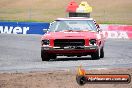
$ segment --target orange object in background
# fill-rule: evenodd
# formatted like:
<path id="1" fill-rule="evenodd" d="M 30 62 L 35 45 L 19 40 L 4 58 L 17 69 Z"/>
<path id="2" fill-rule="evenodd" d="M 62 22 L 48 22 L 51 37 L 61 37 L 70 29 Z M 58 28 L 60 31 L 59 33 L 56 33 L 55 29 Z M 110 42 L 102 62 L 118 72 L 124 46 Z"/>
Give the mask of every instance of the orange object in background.
<path id="1" fill-rule="evenodd" d="M 76 12 L 77 7 L 78 9 L 78 4 L 73 0 L 68 4 L 66 11 L 67 12 Z"/>
<path id="2" fill-rule="evenodd" d="M 82 67 L 81 65 L 78 69 L 78 75 L 80 75 L 84 76 L 86 73 L 86 71 L 80 67 Z"/>

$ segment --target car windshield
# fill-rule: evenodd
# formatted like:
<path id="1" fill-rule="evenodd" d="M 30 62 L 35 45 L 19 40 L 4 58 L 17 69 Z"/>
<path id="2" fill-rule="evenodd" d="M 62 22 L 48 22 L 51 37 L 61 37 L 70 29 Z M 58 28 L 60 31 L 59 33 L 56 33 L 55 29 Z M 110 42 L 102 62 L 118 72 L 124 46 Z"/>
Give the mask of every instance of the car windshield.
<path id="1" fill-rule="evenodd" d="M 96 28 L 94 23 L 93 20 L 63 20 L 61 21 L 56 21 L 52 23 L 50 27 L 49 32 L 53 32 L 68 31 L 96 31 Z"/>

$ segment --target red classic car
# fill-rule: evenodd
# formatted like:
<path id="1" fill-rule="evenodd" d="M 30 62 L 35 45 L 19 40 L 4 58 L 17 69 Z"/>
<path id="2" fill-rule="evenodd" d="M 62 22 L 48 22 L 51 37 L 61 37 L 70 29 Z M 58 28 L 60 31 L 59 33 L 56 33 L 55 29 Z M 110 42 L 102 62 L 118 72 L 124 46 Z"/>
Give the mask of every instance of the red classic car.
<path id="1" fill-rule="evenodd" d="M 69 17 L 67 18 L 59 18 L 52 23 L 51 24 L 49 28 L 46 33 L 42 36 L 41 41 L 41 55 L 42 61 L 48 61 L 51 59 L 56 59 L 57 56 L 75 56 L 79 57 L 89 55 L 91 55 L 92 59 L 95 60 L 99 59 L 104 57 L 104 42 L 105 40 L 101 30 L 96 22 L 96 21 L 91 18 L 81 17 Z"/>

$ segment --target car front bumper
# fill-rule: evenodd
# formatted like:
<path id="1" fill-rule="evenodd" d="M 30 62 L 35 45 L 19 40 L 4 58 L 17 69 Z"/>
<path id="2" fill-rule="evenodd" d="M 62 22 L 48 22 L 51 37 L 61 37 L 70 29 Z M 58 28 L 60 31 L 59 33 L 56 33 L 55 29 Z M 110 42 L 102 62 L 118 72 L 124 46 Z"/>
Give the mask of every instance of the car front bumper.
<path id="1" fill-rule="evenodd" d="M 41 51 L 42 50 L 49 53 L 56 54 L 63 54 L 61 55 L 69 54 L 71 55 L 74 54 L 72 55 L 77 54 L 75 55 L 84 54 L 90 54 L 96 52 L 98 50 L 98 46 L 92 45 L 94 46 L 77 46 L 79 47 L 71 46 L 66 47 L 60 48 L 62 47 L 55 47 L 45 46 L 41 47 Z"/>
<path id="2" fill-rule="evenodd" d="M 44 50 L 97 50 L 98 48 L 98 46 L 93 45 L 91 46 L 72 46 L 62 47 L 64 48 L 60 47 L 56 47 L 46 46 L 42 46 L 41 49 Z"/>

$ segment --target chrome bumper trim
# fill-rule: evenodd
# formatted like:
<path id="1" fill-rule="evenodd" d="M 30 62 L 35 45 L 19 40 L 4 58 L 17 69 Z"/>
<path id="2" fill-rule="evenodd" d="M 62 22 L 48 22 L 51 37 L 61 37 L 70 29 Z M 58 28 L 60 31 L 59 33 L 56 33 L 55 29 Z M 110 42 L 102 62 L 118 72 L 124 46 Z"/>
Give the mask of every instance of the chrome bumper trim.
<path id="1" fill-rule="evenodd" d="M 94 50 L 98 49 L 98 46 L 92 45 L 90 46 L 72 46 L 62 47 L 64 48 L 60 47 L 51 47 L 49 46 L 50 47 L 46 46 L 40 47 L 44 50 Z"/>

